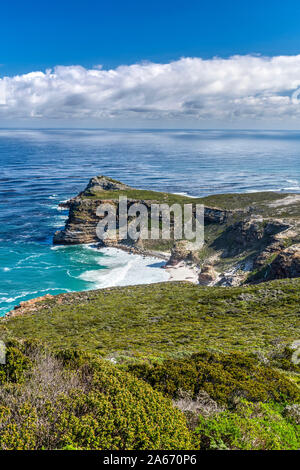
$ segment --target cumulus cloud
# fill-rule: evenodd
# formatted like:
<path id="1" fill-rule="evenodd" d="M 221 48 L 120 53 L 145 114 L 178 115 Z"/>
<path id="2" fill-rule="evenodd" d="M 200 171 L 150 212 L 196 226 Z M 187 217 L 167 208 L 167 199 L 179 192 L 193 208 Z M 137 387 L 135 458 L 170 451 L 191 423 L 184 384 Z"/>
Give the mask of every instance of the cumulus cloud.
<path id="1" fill-rule="evenodd" d="M 165 64 L 147 63 L 120 66 L 115 69 L 105 70 L 99 66 L 89 70 L 79 66 L 57 66 L 52 70 L 34 72 L 0 79 L 0 119 L 89 119 L 98 120 L 131 119 L 137 117 L 141 120 L 204 120 L 238 121 L 242 119 L 300 119 L 299 89 L 300 85 L 300 55 L 294 56 L 263 57 L 257 56 L 234 56 L 227 59 L 217 58 L 206 60 L 199 58 L 185 58 Z"/>

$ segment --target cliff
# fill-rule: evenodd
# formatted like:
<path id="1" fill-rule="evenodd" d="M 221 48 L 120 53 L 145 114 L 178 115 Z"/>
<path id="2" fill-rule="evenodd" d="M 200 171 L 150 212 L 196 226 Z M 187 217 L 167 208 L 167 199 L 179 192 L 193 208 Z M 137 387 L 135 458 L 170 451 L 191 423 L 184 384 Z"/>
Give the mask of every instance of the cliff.
<path id="1" fill-rule="evenodd" d="M 63 205 L 69 208 L 69 216 L 64 229 L 55 233 L 54 244 L 69 244 L 96 243 L 100 246 L 111 246 L 142 253 L 164 253 L 168 260 L 168 265 L 174 266 L 183 260 L 199 267 L 199 283 L 205 285 L 239 285 L 245 283 L 255 283 L 272 279 L 300 276 L 300 195 L 265 192 L 260 193 L 215 195 L 197 199 L 179 195 L 133 188 L 118 181 L 103 176 L 99 176 L 91 179 L 85 190 Z M 127 210 L 132 204 L 141 202 L 149 208 L 152 203 L 181 204 L 204 204 L 205 242 L 201 250 L 191 251 L 186 240 L 140 240 L 117 240 L 109 238 L 101 242 L 96 233 L 96 227 L 101 218 L 95 213 L 100 204 L 109 202 L 115 205 L 118 214 L 118 196 L 127 196 Z"/>

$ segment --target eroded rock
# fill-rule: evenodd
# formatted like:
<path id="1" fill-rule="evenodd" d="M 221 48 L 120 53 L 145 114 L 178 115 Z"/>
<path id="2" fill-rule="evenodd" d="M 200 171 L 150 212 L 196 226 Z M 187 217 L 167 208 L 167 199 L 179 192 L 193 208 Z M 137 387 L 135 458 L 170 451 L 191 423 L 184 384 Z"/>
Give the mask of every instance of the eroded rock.
<path id="1" fill-rule="evenodd" d="M 44 295 L 46 296 L 42 296 L 25 301 L 20 302 L 20 304 L 14 307 L 14 309 L 9 312 L 5 313 L 5 317 L 9 318 L 21 315 L 32 312 L 36 310 L 36 304 L 45 300 L 50 299 L 54 296 L 48 294 Z"/>
<path id="2" fill-rule="evenodd" d="M 280 252 L 273 262 L 271 263 L 265 279 L 267 280 L 287 278 L 291 278 L 300 277 L 300 244 L 296 244 L 289 247 Z"/>
<path id="3" fill-rule="evenodd" d="M 210 285 L 211 283 L 215 283 L 218 277 L 218 273 L 217 273 L 212 265 L 206 265 L 201 268 L 201 272 L 199 274 L 199 284 L 202 285 Z"/>

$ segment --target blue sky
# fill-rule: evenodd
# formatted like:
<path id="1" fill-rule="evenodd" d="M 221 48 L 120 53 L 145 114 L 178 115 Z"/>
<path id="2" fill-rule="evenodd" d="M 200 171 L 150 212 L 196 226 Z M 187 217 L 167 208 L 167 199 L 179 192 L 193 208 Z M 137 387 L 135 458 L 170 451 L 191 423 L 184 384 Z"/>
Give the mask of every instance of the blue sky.
<path id="1" fill-rule="evenodd" d="M 32 0 L 15 0 L 1 3 L 0 32 L 1 56 L 0 76 L 28 72 L 58 65 L 82 65 L 88 67 L 101 63 L 105 68 L 146 60 L 158 62 L 168 62 L 184 56 L 208 58 L 215 56 L 227 57 L 234 54 L 259 53 L 265 55 L 287 55 L 300 53 L 300 2 L 292 0 L 213 0 L 209 1 L 193 0 L 138 0 L 109 0 L 105 1 L 85 0 L 53 0 L 44 2 Z"/>
<path id="2" fill-rule="evenodd" d="M 56 1 L 16 0 L 2 3 L 0 21 L 0 126 L 69 126 L 197 127 L 300 128 L 300 118 L 300 2 L 295 0 L 224 0 L 220 1 L 172 0 L 148 1 L 122 0 L 92 1 L 64 0 Z"/>

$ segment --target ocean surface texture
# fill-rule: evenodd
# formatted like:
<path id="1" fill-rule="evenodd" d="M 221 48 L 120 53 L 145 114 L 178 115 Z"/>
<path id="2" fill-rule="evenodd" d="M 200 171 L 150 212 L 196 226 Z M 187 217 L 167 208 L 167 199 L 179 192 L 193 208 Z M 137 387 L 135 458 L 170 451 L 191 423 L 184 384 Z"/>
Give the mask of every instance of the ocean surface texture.
<path id="1" fill-rule="evenodd" d="M 194 196 L 231 192 L 270 191 L 300 192 L 300 132 L 258 131 L 215 131 L 83 130 L 0 130 L 0 316 L 8 311 L 21 301 L 42 295 L 112 286 L 165 280 L 167 276 L 155 259 L 140 257 L 110 249 L 100 252 L 89 246 L 63 247 L 52 247 L 53 232 L 63 226 L 67 212 L 58 208 L 58 203 L 75 195 L 84 188 L 92 176 L 102 174 L 115 178 L 135 187 L 188 194 Z"/>

